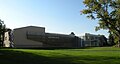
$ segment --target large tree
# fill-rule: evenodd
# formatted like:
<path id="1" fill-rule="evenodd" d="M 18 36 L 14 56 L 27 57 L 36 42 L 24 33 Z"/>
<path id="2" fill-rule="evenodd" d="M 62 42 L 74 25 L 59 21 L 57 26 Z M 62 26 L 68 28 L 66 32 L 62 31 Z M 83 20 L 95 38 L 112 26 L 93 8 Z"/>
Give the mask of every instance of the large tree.
<path id="1" fill-rule="evenodd" d="M 111 33 L 110 33 L 108 37 L 108 42 L 109 46 L 115 45 L 114 40 L 115 42 L 114 37 Z"/>
<path id="2" fill-rule="evenodd" d="M 115 37 L 117 44 L 118 42 L 118 47 L 120 47 L 120 0 L 85 0 L 82 2 L 86 5 L 84 6 L 87 8 L 82 10 L 82 14 L 87 14 L 87 17 L 92 19 L 96 19 L 99 20 L 99 24 L 96 28 L 96 31 L 102 29 L 107 29 L 113 36 L 114 34 L 114 39 Z"/>
<path id="3" fill-rule="evenodd" d="M 4 22 L 4 20 L 3 22 L 0 18 L 0 47 L 4 46 L 3 45 L 4 39 L 4 34 L 6 30 L 6 28 Z"/>

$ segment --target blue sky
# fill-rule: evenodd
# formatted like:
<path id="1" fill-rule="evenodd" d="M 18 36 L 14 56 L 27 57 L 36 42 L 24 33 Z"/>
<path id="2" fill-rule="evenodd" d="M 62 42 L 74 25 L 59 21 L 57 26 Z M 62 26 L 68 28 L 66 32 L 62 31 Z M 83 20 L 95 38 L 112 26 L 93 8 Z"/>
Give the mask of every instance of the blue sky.
<path id="1" fill-rule="evenodd" d="M 29 25 L 36 26 L 44 27 L 46 28 L 46 32 L 59 33 L 66 34 L 70 34 L 72 32 L 79 36 L 85 33 L 100 34 L 102 34 L 108 36 L 108 35 L 107 31 L 101 30 L 96 32 L 95 29 L 95 25 L 96 27 L 98 22 L 95 20 L 91 20 L 85 17 L 87 16 L 83 15 L 80 15 L 80 11 L 85 8 L 82 2 L 84 0 L 0 0 L 0 19 L 4 21 L 7 27 L 11 28 L 12 29 L 27 26 L 31 26 Z"/>

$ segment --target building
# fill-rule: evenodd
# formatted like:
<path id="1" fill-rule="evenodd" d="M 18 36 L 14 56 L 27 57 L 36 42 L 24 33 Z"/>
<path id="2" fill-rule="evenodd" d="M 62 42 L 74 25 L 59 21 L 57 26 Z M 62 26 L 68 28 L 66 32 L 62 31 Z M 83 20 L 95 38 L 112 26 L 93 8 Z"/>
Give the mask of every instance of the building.
<path id="1" fill-rule="evenodd" d="M 9 32 L 5 32 L 4 41 L 3 47 L 10 47 L 10 41 L 9 36 Z"/>
<path id="2" fill-rule="evenodd" d="M 13 43 L 15 44 L 11 44 L 16 48 L 52 48 L 50 47 L 55 48 L 78 48 L 82 47 L 81 42 L 81 38 L 78 37 L 74 35 L 70 34 L 71 35 L 61 34 L 51 33 L 47 33 L 46 34 L 45 29 L 44 27 L 30 26 L 26 26 L 28 27 L 23 27 L 14 29 L 13 32 Z M 5 45 L 12 46 L 7 44 L 9 43 L 5 43 Z M 7 40 L 6 41 L 6 42 L 10 40 L 9 39 Z"/>
<path id="3" fill-rule="evenodd" d="M 4 47 L 13 47 L 13 34 L 11 30 L 9 28 L 6 33 L 5 31 L 4 38 L 3 48 Z"/>
<path id="4" fill-rule="evenodd" d="M 26 26 L 28 27 L 23 27 L 14 29 L 13 31 L 9 31 L 5 33 L 4 43 L 4 47 L 8 47 L 23 48 L 73 48 L 88 47 L 99 46 L 103 46 L 107 44 L 107 37 L 106 39 L 104 35 L 97 35 L 86 33 L 85 34 L 85 35 L 81 37 L 75 36 L 75 35 L 72 31 L 71 34 L 67 35 L 65 34 L 51 33 L 47 33 L 46 34 L 45 29 L 44 27 L 30 26 Z"/>
<path id="5" fill-rule="evenodd" d="M 87 33 L 85 33 L 85 35 L 81 37 L 82 41 L 83 42 L 85 47 L 100 46 L 101 41 L 100 40 L 100 35 L 96 35 Z"/>

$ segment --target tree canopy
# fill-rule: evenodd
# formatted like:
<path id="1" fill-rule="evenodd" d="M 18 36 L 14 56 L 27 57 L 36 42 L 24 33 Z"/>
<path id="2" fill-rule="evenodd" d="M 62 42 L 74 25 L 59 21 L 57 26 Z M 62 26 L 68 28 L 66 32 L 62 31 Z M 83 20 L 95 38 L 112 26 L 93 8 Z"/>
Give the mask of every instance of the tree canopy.
<path id="1" fill-rule="evenodd" d="M 84 0 L 83 2 L 86 8 L 87 9 L 83 9 L 82 12 L 82 14 L 86 14 L 88 18 L 94 19 L 98 19 L 99 20 L 99 24 L 100 25 L 96 26 L 96 31 L 102 29 L 107 29 L 110 33 L 114 35 L 114 37 L 117 41 L 117 44 L 118 42 L 120 47 L 120 0 Z"/>
<path id="2" fill-rule="evenodd" d="M 4 23 L 5 22 L 0 19 L 0 46 L 3 46 L 4 36 L 5 30 L 6 32 L 6 27 Z"/>

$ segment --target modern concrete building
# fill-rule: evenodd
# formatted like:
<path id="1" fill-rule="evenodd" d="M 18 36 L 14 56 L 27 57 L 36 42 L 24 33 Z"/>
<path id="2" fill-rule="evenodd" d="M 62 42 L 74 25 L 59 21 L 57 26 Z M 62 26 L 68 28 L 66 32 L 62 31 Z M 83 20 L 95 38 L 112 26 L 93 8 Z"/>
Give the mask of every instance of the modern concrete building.
<path id="1" fill-rule="evenodd" d="M 23 47 L 24 48 L 29 47 L 27 48 L 32 47 L 42 47 L 43 45 L 43 43 L 41 42 L 31 40 L 27 38 L 28 34 L 32 34 L 41 35 L 45 35 L 45 28 L 43 27 L 29 26 L 27 27 L 23 27 L 14 29 L 13 32 L 13 37 L 14 37 L 13 41 L 14 43 L 14 47 Z"/>
<path id="2" fill-rule="evenodd" d="M 53 47 L 60 48 L 58 47 L 69 48 L 78 48 L 82 46 L 81 43 L 81 39 L 78 37 L 74 35 L 70 35 L 72 34 L 68 35 L 63 34 L 49 33 L 45 33 L 45 29 L 44 27 L 30 26 L 26 26 L 28 27 L 23 27 L 14 29 L 13 32 L 13 39 L 14 47 L 17 48 L 49 48 Z M 10 40 L 5 40 L 8 41 Z"/>
<path id="3" fill-rule="evenodd" d="M 9 39 L 10 35 L 9 37 L 9 32 L 5 32 L 4 41 L 3 47 L 10 47 L 10 37 Z"/>
<path id="4" fill-rule="evenodd" d="M 13 47 L 13 34 L 11 30 L 12 29 L 7 29 L 7 30 L 4 34 L 4 38 L 3 47 Z"/>
<path id="5" fill-rule="evenodd" d="M 81 37 L 82 41 L 83 42 L 85 47 L 100 46 L 101 41 L 100 40 L 100 35 L 96 35 L 88 33 L 85 33 L 85 35 Z"/>
<path id="6" fill-rule="evenodd" d="M 23 27 L 14 29 L 13 31 L 9 31 L 5 33 L 4 43 L 4 47 L 8 47 L 23 48 L 75 48 L 86 47 L 99 46 L 103 46 L 106 42 L 104 38 L 103 39 L 103 34 L 102 36 L 100 35 L 96 35 L 87 33 L 86 32 L 84 36 L 80 37 L 75 36 L 73 32 L 72 33 L 68 35 L 64 34 L 52 33 L 47 33 L 46 34 L 45 29 L 44 27 L 30 26 L 26 26 L 28 27 Z"/>

